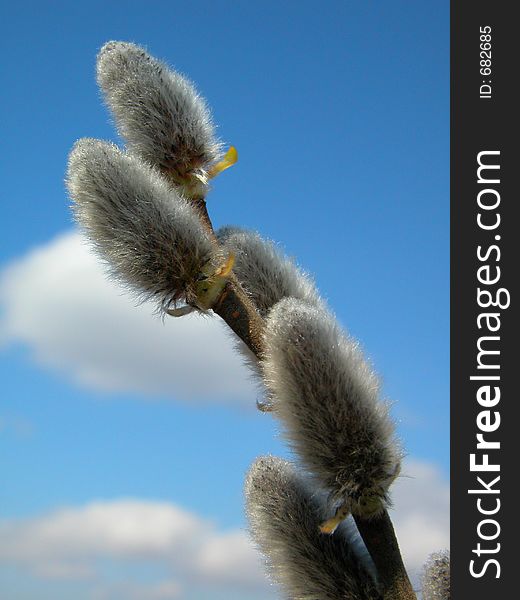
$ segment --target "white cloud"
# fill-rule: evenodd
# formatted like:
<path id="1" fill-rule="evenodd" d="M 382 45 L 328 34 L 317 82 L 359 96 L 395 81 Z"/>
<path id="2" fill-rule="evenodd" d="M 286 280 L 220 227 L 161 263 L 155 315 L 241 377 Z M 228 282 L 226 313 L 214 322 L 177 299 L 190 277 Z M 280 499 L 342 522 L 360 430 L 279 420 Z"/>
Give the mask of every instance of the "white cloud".
<path id="1" fill-rule="evenodd" d="M 449 520 L 450 498 L 449 484 L 443 477 L 438 468 L 433 464 L 415 460 L 409 460 L 404 463 L 401 475 L 392 488 L 392 500 L 395 508 L 390 512 L 402 551 L 405 564 L 412 580 L 417 583 L 419 574 L 428 556 L 432 553 L 450 547 L 450 527 Z"/>
<path id="2" fill-rule="evenodd" d="M 254 550 L 256 557 L 253 561 L 250 557 L 252 545 L 247 536 L 241 531 L 232 531 L 221 535 L 212 535 L 206 539 L 197 556 L 197 571 L 205 576 L 206 580 L 224 583 L 228 581 L 232 581 L 239 585 L 246 585 L 255 582 L 259 583 L 264 581 L 264 575 L 262 571 L 259 577 L 260 571 L 259 567 L 261 560 L 260 556 Z"/>
<path id="3" fill-rule="evenodd" d="M 80 562 L 67 562 L 63 557 L 58 561 L 48 560 L 33 566 L 34 573 L 37 577 L 49 580 L 93 580 L 95 577 L 95 572 L 91 565 Z"/>
<path id="4" fill-rule="evenodd" d="M 45 579 L 99 579 L 103 577 L 96 571 L 101 561 L 119 561 L 128 565 L 149 564 L 159 565 L 180 579 L 223 587 L 233 586 L 245 589 L 260 589 L 265 587 L 260 558 L 245 532 L 240 530 L 219 531 L 212 522 L 169 503 L 133 500 L 117 500 L 91 503 L 85 506 L 60 509 L 36 518 L 18 520 L 0 521 L 0 562 L 26 568 L 38 577 Z M 172 579 L 165 582 L 156 582 L 135 598 L 169 598 L 179 593 L 180 583 Z"/>
<path id="5" fill-rule="evenodd" d="M 7 266 L 0 275 L 0 341 L 4 344 L 20 342 L 27 346 L 39 363 L 56 369 L 83 385 L 104 391 L 129 392 L 169 397 L 180 401 L 237 402 L 244 406 L 253 406 L 256 394 L 250 375 L 234 347 L 233 335 L 219 319 L 192 315 L 176 319 L 168 317 L 164 322 L 154 314 L 155 307 L 148 303 L 140 305 L 119 286 L 107 279 L 104 267 L 78 233 L 67 233 L 36 249 Z"/>
<path id="6" fill-rule="evenodd" d="M 128 557 L 157 557 L 175 551 L 185 540 L 203 533 L 204 523 L 193 515 L 170 504 L 122 500 L 114 502 L 94 502 L 84 507 L 62 509 L 39 518 L 2 525 L 0 531 L 8 541 L 0 550 L 0 556 L 7 554 L 11 559 L 45 561 L 48 557 L 67 560 L 71 557 L 87 559 L 97 555 Z"/>
<path id="7" fill-rule="evenodd" d="M 99 586 L 93 590 L 92 595 L 93 600 L 119 600 L 123 598 L 126 600 L 176 600 L 180 598 L 182 589 L 176 581 L 163 581 L 156 584 L 147 585 L 125 584 L 115 584 L 103 586 Z"/>
<path id="8" fill-rule="evenodd" d="M 84 506 L 63 508 L 36 518 L 0 521 L 0 564 L 16 566 L 27 569 L 36 577 L 47 579 L 89 580 L 97 584 L 96 598 L 123 597 L 143 599 L 177 598 L 185 587 L 193 590 L 200 586 L 210 586 L 212 590 L 248 590 L 252 593 L 263 591 L 269 597 L 260 558 L 244 531 L 238 529 L 223 531 L 206 519 L 168 502 L 127 500 L 93 502 Z M 417 461 L 406 461 L 403 475 L 394 486 L 392 518 L 398 535 L 405 562 L 413 581 L 417 585 L 419 572 L 428 555 L 449 546 L 449 487 L 436 467 L 428 463 Z M 99 565 L 106 561 L 126 565 L 131 580 L 133 569 L 142 564 L 160 566 L 168 577 L 142 584 L 137 582 L 132 586 L 134 595 L 123 594 L 117 586 L 128 585 L 128 581 L 116 584 L 104 582 Z"/>

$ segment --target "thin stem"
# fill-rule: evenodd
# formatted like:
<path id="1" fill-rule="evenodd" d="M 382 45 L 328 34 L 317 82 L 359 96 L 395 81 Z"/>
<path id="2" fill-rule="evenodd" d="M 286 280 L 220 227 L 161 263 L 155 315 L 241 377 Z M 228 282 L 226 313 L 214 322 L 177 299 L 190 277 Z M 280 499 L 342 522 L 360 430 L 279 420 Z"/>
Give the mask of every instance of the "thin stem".
<path id="1" fill-rule="evenodd" d="M 404 565 L 393 526 L 387 511 L 385 510 L 375 518 L 365 519 L 358 517 L 354 517 L 358 530 L 375 564 L 382 586 L 384 600 L 416 600 L 416 596 L 413 590 Z"/>
<path id="2" fill-rule="evenodd" d="M 226 285 L 222 294 L 217 302 L 213 307 L 213 311 L 221 317 L 237 335 L 251 350 L 259 359 L 262 353 L 264 322 L 262 318 L 249 298 L 245 293 L 236 278 L 232 277 Z"/>
<path id="3" fill-rule="evenodd" d="M 191 202 L 198 212 L 201 220 L 203 224 L 211 233 L 212 237 L 216 240 L 216 238 L 212 224 L 207 210 L 207 206 L 206 202 L 204 198 L 194 198 Z"/>
<path id="4" fill-rule="evenodd" d="M 240 283 L 232 274 L 221 295 L 212 308 L 214 312 L 220 316 L 237 335 L 251 350 L 259 359 L 262 352 L 262 339 L 264 327 L 264 322 L 254 304 L 244 291 Z M 201 221 L 210 234 L 214 242 L 218 243 L 207 209 L 205 198 L 196 198 L 191 201 L 199 214 Z"/>

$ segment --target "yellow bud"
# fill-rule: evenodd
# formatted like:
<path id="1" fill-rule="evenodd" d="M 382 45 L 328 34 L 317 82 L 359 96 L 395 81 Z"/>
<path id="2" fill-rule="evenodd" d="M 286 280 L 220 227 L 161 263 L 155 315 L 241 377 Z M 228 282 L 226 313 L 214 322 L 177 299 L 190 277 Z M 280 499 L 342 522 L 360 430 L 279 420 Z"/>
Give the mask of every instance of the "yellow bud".
<path id="1" fill-rule="evenodd" d="M 209 169 L 207 174 L 209 179 L 213 178 L 236 163 L 238 159 L 238 154 L 236 149 L 234 146 L 230 146 L 230 147 L 222 159 L 211 167 Z"/>
<path id="2" fill-rule="evenodd" d="M 319 527 L 320 532 L 326 534 L 332 534 L 343 520 L 347 517 L 350 511 L 347 505 L 348 504 L 344 504 L 338 508 L 334 516 L 323 523 Z"/>
<path id="3" fill-rule="evenodd" d="M 222 292 L 231 272 L 235 259 L 234 254 L 230 254 L 224 263 L 211 274 L 202 273 L 195 285 L 196 305 L 203 310 L 209 310 L 215 304 Z"/>

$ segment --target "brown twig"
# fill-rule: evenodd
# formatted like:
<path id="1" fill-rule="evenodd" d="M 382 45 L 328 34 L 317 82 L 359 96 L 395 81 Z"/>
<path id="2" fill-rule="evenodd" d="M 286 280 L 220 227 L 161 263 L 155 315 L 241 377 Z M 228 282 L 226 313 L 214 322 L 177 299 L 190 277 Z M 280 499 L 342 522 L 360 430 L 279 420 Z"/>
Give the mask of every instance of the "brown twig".
<path id="1" fill-rule="evenodd" d="M 383 590 L 383 600 L 417 600 L 409 579 L 403 562 L 393 526 L 387 511 L 385 510 L 375 518 L 364 519 L 359 517 L 354 517 L 359 532 L 374 562 Z"/>
<path id="2" fill-rule="evenodd" d="M 264 323 L 254 304 L 244 291 L 240 283 L 232 273 L 221 295 L 212 308 L 214 312 L 220 316 L 236 334 L 251 350 L 259 359 L 262 352 L 262 338 Z M 214 242 L 218 243 L 207 209 L 205 198 L 195 198 L 191 201 L 199 214 L 201 221 L 210 234 Z"/>
<path id="3" fill-rule="evenodd" d="M 235 333 L 250 349 L 259 359 L 262 353 L 264 321 L 249 298 L 245 293 L 234 275 L 226 285 L 222 294 L 217 302 L 213 307 L 213 311 L 223 319 Z"/>

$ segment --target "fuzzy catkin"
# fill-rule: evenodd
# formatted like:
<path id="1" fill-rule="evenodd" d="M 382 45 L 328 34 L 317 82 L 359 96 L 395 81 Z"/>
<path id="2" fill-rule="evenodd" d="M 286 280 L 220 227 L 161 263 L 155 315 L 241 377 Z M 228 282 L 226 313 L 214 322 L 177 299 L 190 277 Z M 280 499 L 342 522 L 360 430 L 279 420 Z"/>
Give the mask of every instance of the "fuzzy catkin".
<path id="1" fill-rule="evenodd" d="M 97 62 L 97 81 L 114 116 L 118 129 L 130 148 L 151 163 L 181 179 L 193 171 L 205 167 L 220 156 L 221 144 L 216 137 L 209 109 L 190 81 L 147 53 L 143 48 L 131 43 L 112 41 L 105 44 L 99 52 Z"/>
<path id="2" fill-rule="evenodd" d="M 431 555 L 425 565 L 422 577 L 422 596 L 423 600 L 450 600 L 450 554 L 448 550 Z"/>
<path id="3" fill-rule="evenodd" d="M 294 297 L 314 304 L 318 304 L 323 302 L 310 278 L 296 266 L 292 260 L 282 254 L 273 242 L 263 239 L 258 233 L 231 227 L 223 227 L 217 233 L 218 239 L 228 251 L 233 252 L 235 256 L 234 272 L 244 289 L 252 299 L 262 316 L 265 316 L 271 307 L 284 297 Z"/>
<path id="4" fill-rule="evenodd" d="M 246 507 L 251 531 L 254 539 L 266 557 L 268 571 L 274 581 L 280 584 L 287 598 L 294 600 L 375 600 L 380 598 L 373 576 L 373 565 L 369 556 L 351 524 L 345 522 L 332 537 L 320 534 L 318 526 L 325 514 L 317 496 L 312 494 L 305 480 L 297 475 L 289 463 L 274 457 L 261 457 L 255 461 L 248 474 L 245 485 Z"/>
<path id="5" fill-rule="evenodd" d="M 214 246 L 193 207 L 173 190 L 159 173 L 135 156 L 124 153 L 113 144 L 92 139 L 82 139 L 76 143 L 69 157 L 67 184 L 73 203 L 72 207 L 76 219 L 94 244 L 98 252 L 109 264 L 114 275 L 145 298 L 154 298 L 164 309 L 181 299 L 192 302 L 194 284 L 203 266 L 218 258 Z"/>
<path id="6" fill-rule="evenodd" d="M 287 437 L 303 464 L 337 503 L 349 502 L 352 513 L 367 517 L 380 511 L 388 500 L 387 489 L 399 472 L 401 455 L 388 412 L 388 406 L 379 400 L 379 384 L 375 375 L 363 357 L 357 343 L 344 335 L 330 313 L 300 300 L 289 298 L 281 301 L 272 308 L 266 321 L 264 358 L 262 362 L 266 384 L 275 399 L 276 413 L 283 423 Z"/>
<path id="7" fill-rule="evenodd" d="M 298 268 L 294 261 L 283 254 L 273 241 L 264 239 L 256 232 L 230 226 L 226 226 L 216 232 L 218 240 L 226 251 L 235 255 L 234 273 L 243 288 L 264 318 L 274 304 L 285 297 L 295 297 L 316 305 L 325 305 L 314 284 L 308 275 Z M 262 373 L 257 359 L 244 344 L 239 344 L 237 348 L 245 358 L 245 362 L 253 372 L 257 381 L 262 381 Z M 272 410 L 276 401 L 272 395 L 265 396 L 266 390 L 262 384 L 261 393 L 265 398 L 257 403 L 261 410 Z"/>

